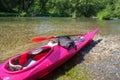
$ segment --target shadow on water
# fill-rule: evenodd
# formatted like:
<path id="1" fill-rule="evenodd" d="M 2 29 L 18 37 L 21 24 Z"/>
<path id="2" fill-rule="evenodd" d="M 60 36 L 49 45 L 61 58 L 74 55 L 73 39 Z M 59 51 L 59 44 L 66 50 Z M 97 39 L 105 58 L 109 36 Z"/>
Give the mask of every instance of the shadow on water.
<path id="1" fill-rule="evenodd" d="M 68 61 L 58 68 L 56 69 L 48 75 L 42 78 L 43 79 L 37 79 L 40 80 L 55 80 L 59 77 L 63 75 L 65 75 L 65 73 L 69 71 L 71 69 L 78 64 L 79 64 L 83 63 L 84 59 L 84 56 L 89 53 L 89 51 L 93 48 L 99 43 L 103 40 L 101 39 L 99 39 L 95 41 L 93 40 L 83 48 L 72 58 Z"/>

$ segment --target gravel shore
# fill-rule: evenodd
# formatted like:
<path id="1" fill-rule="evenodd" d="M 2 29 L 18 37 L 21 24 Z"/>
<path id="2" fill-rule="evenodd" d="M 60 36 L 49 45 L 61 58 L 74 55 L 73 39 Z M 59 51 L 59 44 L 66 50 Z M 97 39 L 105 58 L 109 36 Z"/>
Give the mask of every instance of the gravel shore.
<path id="1" fill-rule="evenodd" d="M 116 35 L 117 36 L 110 35 L 106 36 L 96 35 L 94 39 L 87 48 L 86 46 L 85 49 L 80 52 L 84 55 L 85 54 L 84 58 L 84 62 L 83 63 L 85 66 L 88 72 L 93 76 L 93 80 L 120 80 L 120 41 L 119 43 L 120 39 L 120 36 Z M 89 50 L 89 51 L 86 55 L 86 51 Z"/>

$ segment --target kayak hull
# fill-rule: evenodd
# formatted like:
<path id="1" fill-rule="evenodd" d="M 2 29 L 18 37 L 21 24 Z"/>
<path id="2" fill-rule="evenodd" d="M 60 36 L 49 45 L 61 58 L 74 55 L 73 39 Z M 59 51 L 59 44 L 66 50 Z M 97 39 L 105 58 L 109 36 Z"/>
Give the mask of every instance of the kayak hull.
<path id="1" fill-rule="evenodd" d="M 73 48 L 69 50 L 66 49 L 58 45 L 51 48 L 51 49 L 45 57 L 44 55 L 44 58 L 40 60 L 37 61 L 36 64 L 29 67 L 23 70 L 15 71 L 10 71 L 5 68 L 5 65 L 9 63 L 7 62 L 11 59 L 15 58 L 16 57 L 11 58 L 3 63 L 1 64 L 0 65 L 0 80 L 34 80 L 38 78 L 42 78 L 43 77 L 52 71 L 56 68 L 63 64 L 64 63 L 72 57 L 82 48 L 93 39 L 93 38 L 98 31 L 98 29 L 96 29 L 92 31 L 83 35 L 83 36 L 85 40 L 80 42 L 75 42 L 76 47 L 77 45 L 77 50 L 76 50 Z M 30 52 L 28 51 L 24 53 L 23 54 Z"/>

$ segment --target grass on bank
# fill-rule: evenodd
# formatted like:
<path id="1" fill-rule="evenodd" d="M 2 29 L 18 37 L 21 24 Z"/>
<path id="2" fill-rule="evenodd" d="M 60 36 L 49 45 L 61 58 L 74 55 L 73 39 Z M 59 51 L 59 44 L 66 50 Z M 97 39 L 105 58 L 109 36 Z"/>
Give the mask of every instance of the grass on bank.
<path id="1" fill-rule="evenodd" d="M 18 16 L 18 13 L 12 13 L 0 12 L 0 17 L 4 17 L 13 16 Z"/>

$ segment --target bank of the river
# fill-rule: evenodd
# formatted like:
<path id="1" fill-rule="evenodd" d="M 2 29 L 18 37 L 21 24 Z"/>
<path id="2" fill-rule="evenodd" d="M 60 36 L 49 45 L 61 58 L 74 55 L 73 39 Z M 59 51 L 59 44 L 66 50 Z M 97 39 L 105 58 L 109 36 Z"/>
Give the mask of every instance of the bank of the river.
<path id="1" fill-rule="evenodd" d="M 119 43 L 120 39 L 120 36 L 116 36 L 111 34 L 111 35 L 104 36 L 98 35 L 96 36 L 94 40 L 96 42 L 92 42 L 90 46 L 94 45 L 97 41 L 98 45 L 97 43 L 94 48 L 93 47 L 85 57 L 85 59 L 84 64 L 86 65 L 86 69 L 90 72 L 91 75 L 92 73 L 94 80 L 120 80 L 120 41 Z"/>

